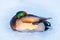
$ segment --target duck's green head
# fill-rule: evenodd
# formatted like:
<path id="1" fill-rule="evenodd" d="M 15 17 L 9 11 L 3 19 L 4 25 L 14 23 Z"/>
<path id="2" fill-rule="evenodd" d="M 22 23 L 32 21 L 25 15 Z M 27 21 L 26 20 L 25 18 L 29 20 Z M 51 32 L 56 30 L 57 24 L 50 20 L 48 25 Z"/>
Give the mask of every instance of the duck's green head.
<path id="1" fill-rule="evenodd" d="M 20 11 L 18 12 L 17 12 L 16 16 L 18 19 L 27 15 L 28 14 L 24 11 Z"/>

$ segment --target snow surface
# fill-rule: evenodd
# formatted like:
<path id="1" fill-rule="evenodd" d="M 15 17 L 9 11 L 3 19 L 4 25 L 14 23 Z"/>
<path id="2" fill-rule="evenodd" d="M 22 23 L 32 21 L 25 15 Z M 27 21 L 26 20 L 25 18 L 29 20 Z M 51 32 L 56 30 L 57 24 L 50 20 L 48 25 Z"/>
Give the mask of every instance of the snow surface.
<path id="1" fill-rule="evenodd" d="M 60 22 L 59 24 L 60 20 L 60 0 L 0 0 L 0 40 L 60 40 L 60 28 L 59 30 L 60 26 Z M 35 33 L 29 32 L 21 32 L 13 31 L 10 26 L 10 24 L 9 24 L 11 19 L 16 13 L 17 12 L 22 10 L 25 11 L 31 14 L 33 14 L 39 16 L 46 17 L 50 17 L 53 19 L 47 21 L 50 21 L 52 25 L 51 29 L 45 32 L 33 32 Z"/>

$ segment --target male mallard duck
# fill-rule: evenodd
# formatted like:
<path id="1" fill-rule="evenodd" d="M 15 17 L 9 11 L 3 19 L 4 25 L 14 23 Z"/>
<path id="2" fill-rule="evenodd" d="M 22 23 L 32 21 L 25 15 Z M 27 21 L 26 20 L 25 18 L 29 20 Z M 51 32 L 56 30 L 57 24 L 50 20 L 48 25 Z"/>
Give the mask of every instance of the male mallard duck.
<path id="1" fill-rule="evenodd" d="M 45 31 L 49 29 L 49 26 L 51 26 L 50 22 L 46 21 L 47 19 L 51 19 L 49 18 L 40 17 L 30 14 L 28 14 L 24 11 L 21 11 L 17 12 L 17 14 L 11 19 L 10 23 L 11 27 L 13 30 L 22 31 Z"/>

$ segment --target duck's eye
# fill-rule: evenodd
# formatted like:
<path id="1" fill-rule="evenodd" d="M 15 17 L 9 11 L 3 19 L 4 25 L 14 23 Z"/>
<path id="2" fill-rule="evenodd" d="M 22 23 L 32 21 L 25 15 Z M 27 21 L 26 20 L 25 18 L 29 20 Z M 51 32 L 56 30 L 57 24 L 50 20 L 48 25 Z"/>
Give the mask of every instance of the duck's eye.
<path id="1" fill-rule="evenodd" d="M 17 14 L 18 19 L 19 18 L 23 16 L 25 14 L 21 13 L 18 13 L 20 14 Z"/>

